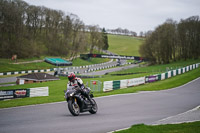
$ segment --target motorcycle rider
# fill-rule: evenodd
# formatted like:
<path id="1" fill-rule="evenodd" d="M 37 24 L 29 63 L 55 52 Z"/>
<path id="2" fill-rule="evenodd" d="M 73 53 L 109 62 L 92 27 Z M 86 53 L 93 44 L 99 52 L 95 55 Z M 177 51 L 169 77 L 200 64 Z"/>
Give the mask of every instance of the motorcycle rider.
<path id="1" fill-rule="evenodd" d="M 81 94 L 87 98 L 92 105 L 93 103 L 93 102 L 90 97 L 89 95 L 89 91 L 87 87 L 86 89 L 85 87 L 82 80 L 80 79 L 82 78 L 77 78 L 75 74 L 72 72 L 68 74 L 68 80 L 69 80 L 68 84 L 69 86 L 73 86 L 73 87 L 77 86 L 81 89 L 79 89 Z"/>

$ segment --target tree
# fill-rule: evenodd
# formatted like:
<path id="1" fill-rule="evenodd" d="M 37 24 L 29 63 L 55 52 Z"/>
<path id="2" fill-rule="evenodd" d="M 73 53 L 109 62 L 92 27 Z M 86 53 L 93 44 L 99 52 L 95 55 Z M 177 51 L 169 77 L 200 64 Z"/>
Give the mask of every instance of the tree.
<path id="1" fill-rule="evenodd" d="M 105 29 L 105 28 L 102 29 L 103 43 L 103 50 L 108 50 L 109 45 L 108 42 L 108 38 L 107 33 Z"/>
<path id="2" fill-rule="evenodd" d="M 84 25 L 82 21 L 78 18 L 78 16 L 72 14 L 72 24 L 73 22 L 72 27 L 72 41 L 71 45 L 72 43 L 71 50 L 71 56 L 69 56 L 73 59 L 76 55 L 77 56 L 78 53 L 81 49 L 80 50 L 81 46 L 81 45 L 85 45 L 86 44 L 83 37 L 84 37 Z"/>
<path id="3" fill-rule="evenodd" d="M 101 44 L 105 44 L 103 42 L 103 38 L 101 33 L 99 31 L 99 27 L 94 25 L 95 26 L 89 26 L 89 31 L 90 29 L 89 33 L 90 31 L 90 53 L 93 53 L 93 51 L 95 47 L 99 49 L 102 49 L 104 45 Z"/>
<path id="4" fill-rule="evenodd" d="M 139 35 L 141 37 L 143 37 L 143 32 L 141 31 Z"/>
<path id="5" fill-rule="evenodd" d="M 167 19 L 166 22 L 159 26 L 149 35 L 147 37 L 144 43 L 140 48 L 140 54 L 145 57 L 151 60 L 152 63 L 169 63 L 170 61 L 174 61 L 182 59 L 192 59 L 190 58 L 196 59 L 200 57 L 200 53 L 198 49 L 200 49 L 200 44 L 199 46 L 200 39 L 200 35 L 199 37 L 200 31 L 200 25 L 199 16 L 193 16 L 184 20 L 182 19 L 178 24 L 177 22 L 172 20 L 173 19 Z"/>
<path id="6" fill-rule="evenodd" d="M 71 52 L 74 57 L 79 51 L 83 52 L 87 51 L 86 45 L 87 41 L 87 36 L 84 31 L 84 23 L 75 15 L 70 14 L 66 16 L 62 11 L 54 10 L 44 7 L 29 5 L 27 3 L 20 0 L 1 0 L 0 3 L 0 57 L 10 58 L 13 54 L 17 54 L 18 58 L 25 58 L 29 57 L 40 56 L 41 54 L 46 55 L 54 55 L 58 56 L 62 55 L 67 56 Z M 82 49 L 76 49 L 80 47 Z"/>

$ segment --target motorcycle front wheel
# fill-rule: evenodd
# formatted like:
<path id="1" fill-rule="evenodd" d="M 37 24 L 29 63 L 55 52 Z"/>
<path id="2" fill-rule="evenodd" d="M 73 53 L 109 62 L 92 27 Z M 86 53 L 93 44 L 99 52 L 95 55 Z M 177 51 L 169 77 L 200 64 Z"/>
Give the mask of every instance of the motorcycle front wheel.
<path id="1" fill-rule="evenodd" d="M 80 114 L 80 109 L 79 105 L 72 100 L 70 100 L 68 101 L 68 105 L 69 111 L 70 111 L 72 115 L 77 116 Z"/>
<path id="2" fill-rule="evenodd" d="M 92 99 L 92 100 L 94 104 L 89 112 L 92 114 L 95 114 L 97 112 L 98 108 L 96 103 L 94 99 Z"/>

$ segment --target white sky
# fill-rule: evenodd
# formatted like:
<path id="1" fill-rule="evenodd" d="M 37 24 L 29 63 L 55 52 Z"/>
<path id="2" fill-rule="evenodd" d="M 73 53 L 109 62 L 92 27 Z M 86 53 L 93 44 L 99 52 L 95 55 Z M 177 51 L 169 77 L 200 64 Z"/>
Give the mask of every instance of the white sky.
<path id="1" fill-rule="evenodd" d="M 150 30 L 154 30 L 158 25 L 163 23 L 166 19 L 171 18 L 174 20 L 178 21 L 181 19 L 185 19 L 191 16 L 200 15 L 200 0 L 23 0 L 32 5 L 43 6 L 53 9 L 65 11 L 63 12 L 68 13 L 72 13 L 78 15 L 81 20 L 87 25 L 98 25 L 103 28 L 104 27 L 107 29 L 115 29 L 119 27 L 126 28 L 139 34 L 140 30 L 144 32 Z"/>

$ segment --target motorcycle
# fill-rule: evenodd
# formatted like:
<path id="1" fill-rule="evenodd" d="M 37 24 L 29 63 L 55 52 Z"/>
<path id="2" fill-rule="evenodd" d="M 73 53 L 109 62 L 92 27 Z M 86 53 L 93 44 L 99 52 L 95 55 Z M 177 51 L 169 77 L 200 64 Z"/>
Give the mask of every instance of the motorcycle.
<path id="1" fill-rule="evenodd" d="M 96 103 L 94 99 L 92 98 L 94 97 L 92 93 L 89 93 L 91 92 L 89 87 L 86 88 L 89 92 L 88 92 L 91 99 L 93 103 L 91 104 L 89 100 L 84 96 L 81 94 L 80 89 L 79 87 L 75 87 L 71 89 L 67 89 L 67 91 L 65 91 L 65 98 L 68 103 L 68 108 L 72 115 L 77 116 L 80 114 L 80 113 L 89 111 L 91 114 L 95 114 L 97 112 L 98 108 Z"/>

